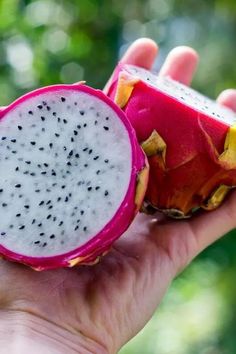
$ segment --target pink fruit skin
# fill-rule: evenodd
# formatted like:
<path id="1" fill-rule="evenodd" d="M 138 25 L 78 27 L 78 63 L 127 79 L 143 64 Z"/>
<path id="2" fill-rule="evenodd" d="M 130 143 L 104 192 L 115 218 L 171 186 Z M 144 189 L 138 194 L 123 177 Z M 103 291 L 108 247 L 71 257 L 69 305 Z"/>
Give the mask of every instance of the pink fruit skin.
<path id="1" fill-rule="evenodd" d="M 165 171 L 160 167 L 156 156 L 149 157 L 150 172 L 146 199 L 154 206 L 160 209 L 177 209 L 181 211 L 186 215 L 194 208 L 198 208 L 216 189 L 221 184 L 232 186 L 236 186 L 236 169 L 225 169 L 218 163 L 217 154 L 221 154 L 224 150 L 224 143 L 229 126 L 225 123 L 213 119 L 206 114 L 197 111 L 149 85 L 144 82 L 140 81 L 135 84 L 131 95 L 127 103 L 123 109 L 136 132 L 138 140 L 140 143 L 146 140 L 155 129 L 161 136 L 167 145 L 166 162 Z M 108 96 L 114 99 L 116 92 L 119 75 L 123 70 L 123 65 L 119 64 L 114 72 L 110 85 L 107 89 Z M 210 137 L 212 144 L 209 144 L 206 134 Z"/>
<path id="2" fill-rule="evenodd" d="M 30 257 L 13 252 L 0 245 L 0 254 L 7 259 L 25 264 L 37 270 L 45 270 L 62 267 L 68 267 L 82 263 L 84 264 L 91 263 L 108 250 L 116 239 L 120 237 L 127 229 L 138 211 L 138 207 L 135 203 L 137 180 L 138 175 L 147 165 L 146 158 L 137 141 L 135 133 L 125 115 L 102 91 L 93 89 L 85 85 L 79 84 L 73 85 L 57 85 L 41 88 L 31 92 L 21 97 L 11 104 L 0 111 L 0 130 L 1 128 L 1 119 L 4 119 L 5 114 L 9 112 L 17 106 L 31 98 L 39 95 L 51 92 L 57 92 L 61 90 L 72 90 L 86 93 L 101 100 L 111 107 L 117 114 L 127 129 L 132 147 L 132 168 L 129 186 L 125 197 L 122 203 L 110 222 L 92 239 L 82 246 L 70 252 L 56 256 L 50 257 Z"/>

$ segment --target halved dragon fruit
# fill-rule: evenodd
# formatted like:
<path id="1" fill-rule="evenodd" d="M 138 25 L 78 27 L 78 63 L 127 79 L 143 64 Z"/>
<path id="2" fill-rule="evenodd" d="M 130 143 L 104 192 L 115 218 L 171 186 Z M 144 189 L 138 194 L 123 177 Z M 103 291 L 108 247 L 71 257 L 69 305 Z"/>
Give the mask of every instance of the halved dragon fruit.
<path id="1" fill-rule="evenodd" d="M 145 193 L 148 169 L 144 154 L 137 142 L 135 132 L 122 111 L 100 91 L 78 83 L 78 85 L 56 85 L 37 90 L 22 97 L 1 111 L 0 116 L 0 254 L 11 260 L 24 263 L 38 270 L 95 262 L 128 227 L 139 208 Z"/>
<path id="2" fill-rule="evenodd" d="M 135 129 L 138 139 L 147 155 L 150 166 L 150 175 L 146 197 L 146 201 L 153 207 L 162 210 L 168 215 L 179 218 L 190 216 L 192 212 L 200 207 L 210 210 L 218 207 L 232 187 L 236 186 L 236 114 L 190 88 L 183 85 L 169 78 L 164 78 L 142 68 L 129 65 L 119 64 L 115 71 L 110 85 L 108 89 L 108 94 L 125 112 L 128 118 Z"/>

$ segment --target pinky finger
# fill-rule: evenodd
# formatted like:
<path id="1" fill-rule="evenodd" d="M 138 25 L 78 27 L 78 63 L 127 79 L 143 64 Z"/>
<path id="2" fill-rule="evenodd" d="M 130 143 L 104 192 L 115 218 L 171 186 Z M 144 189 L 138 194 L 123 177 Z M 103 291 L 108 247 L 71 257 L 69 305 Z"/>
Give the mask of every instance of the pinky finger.
<path id="1" fill-rule="evenodd" d="M 235 111 L 236 113 L 236 89 L 227 89 L 220 94 L 217 99 L 218 103 L 219 103 Z"/>

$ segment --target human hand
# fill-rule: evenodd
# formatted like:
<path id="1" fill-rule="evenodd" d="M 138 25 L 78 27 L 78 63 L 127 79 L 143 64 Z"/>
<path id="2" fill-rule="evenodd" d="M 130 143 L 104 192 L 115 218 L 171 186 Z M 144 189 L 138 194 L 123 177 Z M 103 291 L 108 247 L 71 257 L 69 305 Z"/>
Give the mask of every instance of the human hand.
<path id="1" fill-rule="evenodd" d="M 24 352 L 51 354 L 68 353 L 93 354 L 115 353 L 145 325 L 152 315 L 174 277 L 203 249 L 236 226 L 236 194 L 234 193 L 218 210 L 197 215 L 190 220 L 176 221 L 166 219 L 160 215 L 150 216 L 140 214 L 127 232 L 114 245 L 110 253 L 95 266 L 82 266 L 77 268 L 46 271 L 38 273 L 24 266 L 2 261 L 0 269 L 1 282 L 0 295 L 1 314 L 0 318 L 1 346 L 7 352 L 20 354 Z M 167 75 L 186 84 L 190 83 L 197 64 L 197 55 L 191 48 L 181 47 L 175 49 L 170 53 L 161 70 L 161 75 Z M 132 44 L 123 58 L 123 62 L 139 65 L 150 69 L 157 54 L 157 47 L 151 40 L 143 39 Z M 236 110 L 236 90 L 226 90 L 217 99 L 222 103 Z"/>

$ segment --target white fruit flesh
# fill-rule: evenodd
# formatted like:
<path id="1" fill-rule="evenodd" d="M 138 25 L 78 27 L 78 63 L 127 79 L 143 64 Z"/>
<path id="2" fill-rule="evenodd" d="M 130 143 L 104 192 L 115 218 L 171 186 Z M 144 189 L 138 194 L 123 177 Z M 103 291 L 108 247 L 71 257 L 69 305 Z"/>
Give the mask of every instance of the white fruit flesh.
<path id="1" fill-rule="evenodd" d="M 73 90 L 60 90 L 56 92 L 50 92 L 26 100 L 7 113 L 0 122 L 0 243 L 5 247 L 13 252 L 29 256 L 42 257 L 57 255 L 68 252 L 80 246 L 100 232 L 116 213 L 126 194 L 130 181 L 132 161 L 132 152 L 128 133 L 126 128 L 117 115 L 110 107 L 101 100 L 86 93 Z"/>

